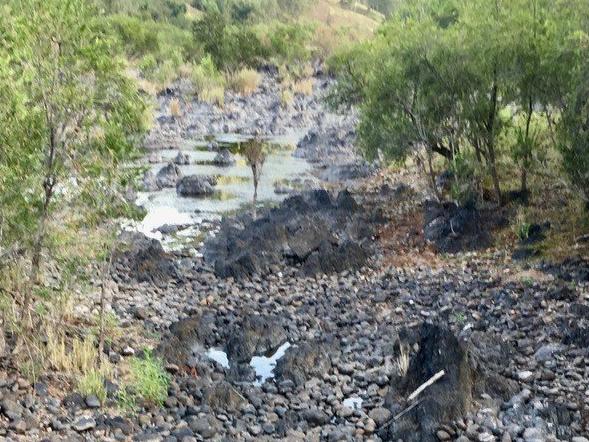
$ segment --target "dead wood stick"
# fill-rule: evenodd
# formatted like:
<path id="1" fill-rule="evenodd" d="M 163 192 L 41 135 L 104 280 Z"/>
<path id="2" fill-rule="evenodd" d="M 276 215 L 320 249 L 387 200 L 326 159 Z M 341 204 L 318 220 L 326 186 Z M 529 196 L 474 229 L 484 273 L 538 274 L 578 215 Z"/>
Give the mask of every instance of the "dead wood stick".
<path id="1" fill-rule="evenodd" d="M 432 376 L 432 377 L 417 388 L 412 394 L 408 396 L 407 401 L 409 402 L 416 398 L 416 397 L 428 387 L 435 383 L 438 380 L 445 375 L 445 370 L 442 370 L 437 373 Z"/>
<path id="2" fill-rule="evenodd" d="M 399 419 L 410 411 L 422 402 L 422 400 L 420 399 L 409 406 L 403 410 L 381 426 L 380 429 L 383 429 L 391 425 L 391 424 Z"/>
<path id="3" fill-rule="evenodd" d="M 417 388 L 412 394 L 407 397 L 407 402 L 411 402 L 413 400 L 422 392 L 427 388 L 433 384 L 438 380 L 445 375 L 445 370 L 441 370 L 441 371 L 435 374 L 429 379 Z M 410 405 L 380 427 L 380 429 L 384 429 L 399 419 L 410 411 L 422 402 L 422 398 Z"/>

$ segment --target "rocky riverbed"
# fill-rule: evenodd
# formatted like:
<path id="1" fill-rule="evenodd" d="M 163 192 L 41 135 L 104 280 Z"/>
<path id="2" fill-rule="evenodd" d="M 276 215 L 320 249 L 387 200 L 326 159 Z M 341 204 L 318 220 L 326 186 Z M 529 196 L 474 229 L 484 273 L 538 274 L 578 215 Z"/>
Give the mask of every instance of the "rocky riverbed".
<path id="1" fill-rule="evenodd" d="M 0 436 L 8 440 L 170 441 L 235 440 L 344 441 L 403 441 L 520 442 L 561 441 L 588 442 L 589 418 L 589 262 L 574 258 L 558 264 L 514 264 L 508 251 L 487 249 L 431 258 L 431 251 L 416 240 L 435 219 L 452 219 L 456 214 L 413 219 L 408 215 L 426 204 L 424 194 L 400 174 L 394 184 L 360 187 L 359 173 L 348 192 L 349 175 L 330 180 L 337 189 L 295 196 L 253 221 L 246 214 L 210 224 L 211 244 L 224 245 L 225 254 L 207 254 L 203 244 L 168 253 L 158 241 L 137 233 L 127 233 L 115 258 L 107 307 L 118 319 L 124 333 L 105 350 L 116 371 L 125 359 L 152 347 L 165 362 L 172 381 L 163 407 L 142 405 L 132 414 L 117 408 L 117 384 L 109 381 L 107 403 L 56 388 L 62 380 L 49 374 L 33 384 L 13 374 L 0 377 Z M 205 114 L 205 129 L 235 122 L 232 130 L 252 128 L 246 117 L 229 117 L 228 111 Z M 267 131 L 271 84 L 267 78 L 253 106 L 262 106 L 255 124 Z M 365 253 L 352 265 L 337 257 L 341 246 L 352 241 Z M 195 129 L 164 118 L 162 133 L 178 136 Z M 97 312 L 99 297 L 81 299 L 77 314 L 87 316 Z M 307 227 L 302 233 L 292 228 L 277 235 L 279 220 Z M 317 97 L 300 97 L 301 106 L 320 109 Z M 235 267 L 241 260 L 240 249 L 259 266 Z M 413 399 L 411 393 L 443 371 L 442 375 Z M 248 110 L 247 100 L 229 96 L 228 103 Z M 361 167 L 349 150 L 343 168 Z M 451 229 L 448 235 L 469 235 L 470 229 Z M 276 116 L 276 121 L 299 121 L 293 116 Z M 12 367 L 2 367 L 6 373 L 15 373 Z M 409 263 L 396 257 L 410 255 Z M 216 264 L 220 255 L 226 265 Z M 386 232 L 396 233 L 393 241 Z M 195 104 L 197 110 L 209 105 Z"/>

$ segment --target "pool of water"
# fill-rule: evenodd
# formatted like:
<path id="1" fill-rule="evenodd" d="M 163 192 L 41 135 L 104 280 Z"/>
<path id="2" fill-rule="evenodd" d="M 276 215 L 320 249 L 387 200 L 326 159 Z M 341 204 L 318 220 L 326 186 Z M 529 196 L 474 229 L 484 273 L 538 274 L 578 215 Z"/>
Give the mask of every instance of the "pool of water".
<path id="1" fill-rule="evenodd" d="M 286 352 L 292 345 L 288 342 L 287 342 L 282 345 L 270 356 L 253 356 L 249 364 L 253 369 L 255 373 L 255 378 L 254 385 L 260 386 L 269 379 L 274 378 L 274 370 L 278 361 L 284 356 Z M 224 368 L 229 369 L 230 367 L 230 362 L 227 353 L 221 349 L 217 348 L 210 348 L 204 353 L 207 358 L 214 361 Z M 200 351 L 200 348 L 195 347 L 194 351 Z"/>
<path id="2" fill-rule="evenodd" d="M 197 224 L 204 219 L 214 219 L 228 213 L 242 209 L 251 205 L 253 194 L 253 182 L 251 170 L 244 158 L 235 153 L 236 163 L 229 167 L 220 167 L 211 164 L 216 155 L 215 151 L 209 151 L 206 147 L 211 141 L 199 141 L 183 144 L 182 151 L 189 155 L 191 165 L 179 166 L 184 175 L 214 175 L 219 178 L 214 195 L 205 197 L 193 198 L 179 197 L 174 188 L 151 192 L 142 192 L 138 194 L 137 204 L 145 208 L 148 214 L 139 226 L 139 230 L 148 236 L 160 238 L 161 234 L 153 231 L 163 225 Z M 258 203 L 262 205 L 279 202 L 287 196 L 275 193 L 275 182 L 289 181 L 297 178 L 306 179 L 311 178 L 311 165 L 303 159 L 295 158 L 292 154 L 296 140 L 301 134 L 292 134 L 265 140 L 272 146 L 263 167 L 258 190 Z M 247 137 L 237 134 L 223 134 L 215 137 L 215 143 L 229 148 L 248 139 Z M 161 163 L 149 165 L 154 174 L 175 158 L 178 150 L 165 150 L 158 152 L 162 159 Z"/>
<path id="3" fill-rule="evenodd" d="M 353 410 L 359 409 L 361 408 L 363 403 L 363 399 L 358 397 L 349 397 L 344 400 L 343 403 L 344 406 L 349 408 Z"/>
<path id="4" fill-rule="evenodd" d="M 253 385 L 261 386 L 265 381 L 274 377 L 274 370 L 278 361 L 284 356 L 286 352 L 292 345 L 288 342 L 279 347 L 274 354 L 268 357 L 264 356 L 254 356 L 250 362 L 250 366 L 254 368 L 256 375 L 256 380 Z"/>

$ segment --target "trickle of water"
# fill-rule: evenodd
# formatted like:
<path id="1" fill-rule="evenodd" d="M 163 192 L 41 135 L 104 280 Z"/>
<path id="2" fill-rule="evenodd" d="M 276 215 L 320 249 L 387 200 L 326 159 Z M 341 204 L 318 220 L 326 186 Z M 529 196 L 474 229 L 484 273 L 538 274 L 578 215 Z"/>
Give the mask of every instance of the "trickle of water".
<path id="1" fill-rule="evenodd" d="M 354 410 L 359 409 L 362 407 L 363 399 L 356 397 L 351 397 L 344 400 L 343 403 L 344 406 Z"/>
<path id="2" fill-rule="evenodd" d="M 230 366 L 227 354 L 223 351 L 218 349 L 212 348 L 208 350 L 205 354 L 208 358 L 216 362 L 222 366 L 223 367 L 228 369 L 231 367 Z"/>
<path id="3" fill-rule="evenodd" d="M 256 356 L 251 359 L 250 366 L 254 368 L 256 375 L 256 380 L 253 385 L 261 386 L 266 380 L 274 377 L 274 370 L 279 359 L 281 359 L 291 345 L 288 341 L 285 344 L 281 345 L 273 355 L 269 357 L 261 356 Z"/>

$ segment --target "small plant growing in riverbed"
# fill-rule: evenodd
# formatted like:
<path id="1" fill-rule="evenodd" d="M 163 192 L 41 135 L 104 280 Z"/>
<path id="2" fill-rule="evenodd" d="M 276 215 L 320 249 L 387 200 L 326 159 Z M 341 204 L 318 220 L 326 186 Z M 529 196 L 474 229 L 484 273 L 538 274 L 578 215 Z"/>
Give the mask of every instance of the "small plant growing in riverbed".
<path id="1" fill-rule="evenodd" d="M 164 368 L 162 360 L 153 356 L 151 352 L 145 350 L 143 358 L 136 357 L 131 359 L 130 364 L 130 382 L 129 386 L 135 398 L 160 406 L 167 397 L 170 379 Z"/>
<path id="2" fill-rule="evenodd" d="M 259 139 L 255 138 L 244 143 L 240 147 L 240 152 L 244 157 L 248 165 L 250 166 L 252 173 L 254 189 L 253 200 L 253 217 L 256 218 L 257 213 L 256 209 L 257 203 L 258 186 L 262 171 L 262 169 L 266 159 L 266 151 L 265 144 Z"/>
<path id="3" fill-rule="evenodd" d="M 78 391 L 85 396 L 89 396 L 93 395 L 97 397 L 102 404 L 106 401 L 107 393 L 104 381 L 105 376 L 108 371 L 106 364 L 101 370 L 93 369 L 88 372 L 78 380 Z"/>

